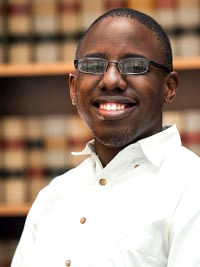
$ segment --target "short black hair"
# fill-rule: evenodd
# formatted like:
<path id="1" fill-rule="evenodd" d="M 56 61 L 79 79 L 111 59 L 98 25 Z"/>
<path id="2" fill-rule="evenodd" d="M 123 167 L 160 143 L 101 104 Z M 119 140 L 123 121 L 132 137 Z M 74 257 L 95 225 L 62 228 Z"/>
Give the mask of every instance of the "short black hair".
<path id="1" fill-rule="evenodd" d="M 157 38 L 160 43 L 161 53 L 162 53 L 165 66 L 169 68 L 170 72 L 171 71 L 173 70 L 173 66 L 172 51 L 169 39 L 166 33 L 159 23 L 153 19 L 153 18 L 146 14 L 142 12 L 128 8 L 116 8 L 118 9 L 113 9 L 109 10 L 96 19 L 83 34 L 78 43 L 76 51 L 76 59 L 78 58 L 78 54 L 83 41 L 87 34 L 94 25 L 98 22 L 106 18 L 111 17 L 124 17 L 131 18 L 139 22 L 154 32 Z"/>

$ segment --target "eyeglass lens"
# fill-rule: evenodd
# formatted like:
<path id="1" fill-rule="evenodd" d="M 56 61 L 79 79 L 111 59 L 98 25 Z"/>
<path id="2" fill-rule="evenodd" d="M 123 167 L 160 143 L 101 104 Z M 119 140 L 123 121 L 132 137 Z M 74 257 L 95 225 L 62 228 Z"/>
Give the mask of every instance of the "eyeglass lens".
<path id="1" fill-rule="evenodd" d="M 148 69 L 149 63 L 147 62 L 149 61 L 144 58 L 129 58 L 121 60 L 117 63 L 118 62 L 110 62 L 118 64 L 119 70 L 122 74 L 136 74 L 145 73 Z M 79 60 L 78 65 L 79 70 L 86 73 L 98 74 L 102 74 L 105 73 L 109 62 L 108 63 L 105 59 L 91 58 L 84 58 Z"/>

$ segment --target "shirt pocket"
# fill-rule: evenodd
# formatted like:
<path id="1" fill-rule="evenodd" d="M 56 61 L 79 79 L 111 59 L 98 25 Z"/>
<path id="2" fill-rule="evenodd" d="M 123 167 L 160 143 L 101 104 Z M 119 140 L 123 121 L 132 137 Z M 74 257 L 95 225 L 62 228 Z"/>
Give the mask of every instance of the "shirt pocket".
<path id="1" fill-rule="evenodd" d="M 128 257 L 128 262 L 132 261 L 135 265 L 133 266 L 153 267 L 158 265 L 156 265 L 159 261 L 158 257 L 159 258 L 162 246 L 162 240 L 160 236 L 155 236 L 149 233 L 143 229 L 135 229 L 134 231 L 130 231 L 130 233 L 125 233 L 120 235 L 120 246 L 124 252 L 125 257 Z"/>

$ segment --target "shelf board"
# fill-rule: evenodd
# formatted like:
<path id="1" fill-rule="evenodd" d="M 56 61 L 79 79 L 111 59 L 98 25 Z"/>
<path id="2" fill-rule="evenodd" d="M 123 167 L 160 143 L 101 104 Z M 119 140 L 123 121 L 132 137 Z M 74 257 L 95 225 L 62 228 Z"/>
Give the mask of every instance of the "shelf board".
<path id="1" fill-rule="evenodd" d="M 11 217 L 26 216 L 32 204 L 28 203 L 23 203 L 25 204 L 0 204 L 0 217 Z"/>
<path id="2" fill-rule="evenodd" d="M 0 77 L 13 76 L 33 76 L 52 75 L 67 75 L 73 70 L 73 66 L 74 65 L 63 62 L 58 62 L 54 63 L 40 63 L 20 64 L 0 64 Z"/>
<path id="3" fill-rule="evenodd" d="M 67 75 L 74 69 L 72 63 L 58 62 L 56 63 L 41 63 L 19 64 L 0 64 L 0 77 L 13 76 L 31 76 L 58 75 Z M 175 58 L 174 61 L 174 68 L 177 70 L 185 70 L 196 69 L 200 69 L 200 57 L 196 57 L 198 58 Z"/>
<path id="4" fill-rule="evenodd" d="M 200 57 L 195 57 L 197 58 L 175 58 L 174 61 L 174 69 L 179 70 L 185 70 L 200 69 Z"/>

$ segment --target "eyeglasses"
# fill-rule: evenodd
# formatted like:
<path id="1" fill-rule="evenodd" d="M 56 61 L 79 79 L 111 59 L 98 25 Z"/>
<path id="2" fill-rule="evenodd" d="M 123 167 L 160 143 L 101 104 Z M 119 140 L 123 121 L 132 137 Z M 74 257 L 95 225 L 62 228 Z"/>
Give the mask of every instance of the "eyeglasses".
<path id="1" fill-rule="evenodd" d="M 135 75 L 140 74 L 145 74 L 149 69 L 150 65 L 153 65 L 154 67 L 161 68 L 168 72 L 172 72 L 169 68 L 165 66 L 148 59 L 144 58 L 138 58 L 132 57 L 120 60 L 117 62 L 109 62 L 105 59 L 101 58 L 95 58 L 86 57 L 74 60 L 74 64 L 75 68 L 79 70 L 81 72 L 89 74 L 104 74 L 107 70 L 108 66 L 110 63 L 115 64 L 117 64 L 119 70 L 121 74 L 131 74 Z"/>

